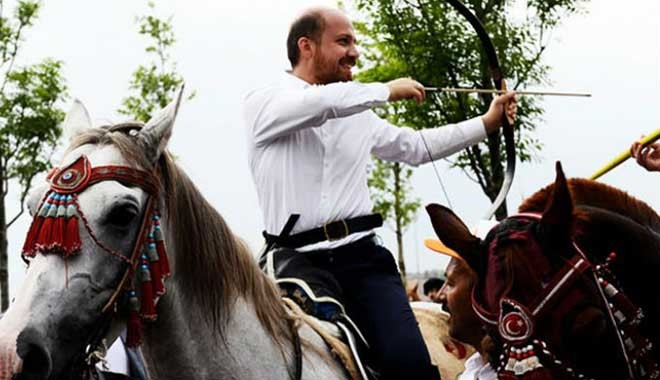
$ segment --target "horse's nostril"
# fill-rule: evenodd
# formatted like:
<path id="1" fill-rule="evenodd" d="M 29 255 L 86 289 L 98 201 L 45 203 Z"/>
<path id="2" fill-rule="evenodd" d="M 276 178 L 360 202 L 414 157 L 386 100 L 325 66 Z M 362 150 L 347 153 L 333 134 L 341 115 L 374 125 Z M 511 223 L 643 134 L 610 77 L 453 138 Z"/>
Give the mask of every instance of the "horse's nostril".
<path id="1" fill-rule="evenodd" d="M 19 334 L 17 341 L 17 353 L 23 362 L 21 373 L 14 377 L 14 379 L 36 380 L 47 379 L 50 375 L 52 368 L 52 364 L 50 355 L 44 344 L 44 340 L 41 334 L 36 330 L 32 328 L 27 328 Z"/>

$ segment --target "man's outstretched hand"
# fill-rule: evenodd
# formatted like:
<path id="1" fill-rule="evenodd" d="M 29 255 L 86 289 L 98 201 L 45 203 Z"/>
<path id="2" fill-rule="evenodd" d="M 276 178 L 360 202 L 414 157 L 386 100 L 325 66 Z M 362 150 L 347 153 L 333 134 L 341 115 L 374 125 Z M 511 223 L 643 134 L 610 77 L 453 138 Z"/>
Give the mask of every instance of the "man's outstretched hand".
<path id="1" fill-rule="evenodd" d="M 391 102 L 408 99 L 414 99 L 419 105 L 423 102 L 425 95 L 424 86 L 418 82 L 410 78 L 401 78 L 390 81 L 386 84 L 390 91 L 390 95 L 388 99 Z"/>

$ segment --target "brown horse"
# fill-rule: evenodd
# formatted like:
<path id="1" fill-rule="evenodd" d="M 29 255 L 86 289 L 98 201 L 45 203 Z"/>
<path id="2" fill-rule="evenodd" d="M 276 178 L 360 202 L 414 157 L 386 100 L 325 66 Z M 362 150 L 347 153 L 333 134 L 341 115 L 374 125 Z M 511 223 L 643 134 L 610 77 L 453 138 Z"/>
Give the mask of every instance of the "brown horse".
<path id="1" fill-rule="evenodd" d="M 567 181 L 558 163 L 556 183 L 543 189 L 524 202 L 519 210 L 521 214 L 506 219 L 493 228 L 483 241 L 471 234 L 467 228 L 450 210 L 436 204 L 427 207 L 437 235 L 445 244 L 459 253 L 478 274 L 478 282 L 473 290 L 472 307 L 482 320 L 488 333 L 484 342 L 491 364 L 501 379 L 660 379 L 658 351 L 652 347 L 660 343 L 660 301 L 654 281 L 660 269 L 660 217 L 652 208 L 619 190 L 596 182 L 578 179 Z"/>

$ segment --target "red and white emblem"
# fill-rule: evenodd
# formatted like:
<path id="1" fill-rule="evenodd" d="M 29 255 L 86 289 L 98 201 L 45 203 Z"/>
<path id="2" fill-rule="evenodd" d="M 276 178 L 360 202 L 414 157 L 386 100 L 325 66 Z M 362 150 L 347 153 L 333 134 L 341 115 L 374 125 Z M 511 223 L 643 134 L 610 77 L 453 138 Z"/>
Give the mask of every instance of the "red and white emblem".
<path id="1" fill-rule="evenodd" d="M 511 343 L 518 343 L 526 341 L 532 336 L 534 328 L 532 320 L 523 306 L 513 300 L 505 298 L 501 300 L 500 314 L 498 326 L 499 333 L 502 338 Z"/>

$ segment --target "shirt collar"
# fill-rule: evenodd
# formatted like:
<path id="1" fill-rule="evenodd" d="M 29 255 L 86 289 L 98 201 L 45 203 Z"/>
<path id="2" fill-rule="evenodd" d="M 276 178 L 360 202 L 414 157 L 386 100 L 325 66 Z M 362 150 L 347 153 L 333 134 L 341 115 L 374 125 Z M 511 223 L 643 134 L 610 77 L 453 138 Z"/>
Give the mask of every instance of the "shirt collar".
<path id="1" fill-rule="evenodd" d="M 311 86 L 311 84 L 296 76 L 289 70 L 283 72 L 283 79 L 286 84 L 292 86 L 290 87 L 306 88 Z"/>
<path id="2" fill-rule="evenodd" d="M 465 368 L 471 370 L 471 371 L 475 371 L 484 366 L 485 364 L 481 355 L 477 352 L 475 352 L 466 360 L 465 364 Z"/>

